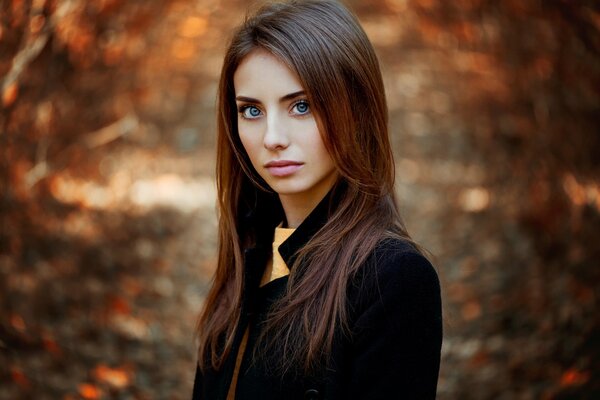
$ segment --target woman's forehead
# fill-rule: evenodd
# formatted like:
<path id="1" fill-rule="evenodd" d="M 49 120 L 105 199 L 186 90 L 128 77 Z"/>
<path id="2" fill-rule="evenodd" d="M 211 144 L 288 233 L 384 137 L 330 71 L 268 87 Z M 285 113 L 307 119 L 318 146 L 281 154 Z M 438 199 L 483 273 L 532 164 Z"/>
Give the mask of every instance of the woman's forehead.
<path id="1" fill-rule="evenodd" d="M 278 58 L 267 51 L 262 49 L 257 49 L 246 55 L 234 73 L 233 79 L 236 96 L 250 96 L 258 94 L 283 96 L 295 92 L 302 91 L 303 88 L 295 72 L 290 69 L 287 65 Z"/>

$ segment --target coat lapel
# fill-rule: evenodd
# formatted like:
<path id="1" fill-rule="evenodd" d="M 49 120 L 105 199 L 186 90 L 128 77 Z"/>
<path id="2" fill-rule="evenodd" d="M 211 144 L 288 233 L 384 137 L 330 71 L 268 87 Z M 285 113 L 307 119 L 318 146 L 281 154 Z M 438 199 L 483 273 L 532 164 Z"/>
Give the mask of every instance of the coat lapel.
<path id="1" fill-rule="evenodd" d="M 287 240 L 282 243 L 279 247 L 279 252 L 288 267 L 291 269 L 297 257 L 297 252 L 309 242 L 312 238 L 326 223 L 340 196 L 336 190 L 332 189 L 320 202 Z"/>

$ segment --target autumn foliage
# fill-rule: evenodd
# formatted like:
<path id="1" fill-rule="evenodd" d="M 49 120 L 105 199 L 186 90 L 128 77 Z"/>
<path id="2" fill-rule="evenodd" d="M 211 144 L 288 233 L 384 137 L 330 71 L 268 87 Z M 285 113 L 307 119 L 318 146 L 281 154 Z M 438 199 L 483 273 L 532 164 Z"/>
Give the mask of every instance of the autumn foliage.
<path id="1" fill-rule="evenodd" d="M 248 3 L 240 0 L 159 1 L 8 0 L 0 3 L 0 399 L 190 398 L 194 367 L 194 321 L 210 280 L 216 245 L 213 170 L 215 84 L 229 30 L 242 19 Z M 443 283 L 445 335 L 438 399 L 591 399 L 600 397 L 598 329 L 600 233 L 600 6 L 594 1 L 389 0 L 349 1 L 380 55 L 390 112 L 390 124 L 396 157 L 398 192 L 407 226 L 417 240 L 432 252 Z"/>

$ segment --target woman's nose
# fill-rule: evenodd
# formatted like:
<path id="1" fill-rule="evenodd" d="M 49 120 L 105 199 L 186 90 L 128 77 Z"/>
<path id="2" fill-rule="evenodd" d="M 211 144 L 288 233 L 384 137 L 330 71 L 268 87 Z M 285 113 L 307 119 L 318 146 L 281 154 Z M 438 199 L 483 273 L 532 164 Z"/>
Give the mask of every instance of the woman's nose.
<path id="1" fill-rule="evenodd" d="M 271 114 L 266 118 L 267 122 L 266 131 L 264 137 L 264 147 L 269 150 L 273 150 L 284 149 L 289 146 L 289 139 L 286 124 L 283 117 L 276 115 Z"/>

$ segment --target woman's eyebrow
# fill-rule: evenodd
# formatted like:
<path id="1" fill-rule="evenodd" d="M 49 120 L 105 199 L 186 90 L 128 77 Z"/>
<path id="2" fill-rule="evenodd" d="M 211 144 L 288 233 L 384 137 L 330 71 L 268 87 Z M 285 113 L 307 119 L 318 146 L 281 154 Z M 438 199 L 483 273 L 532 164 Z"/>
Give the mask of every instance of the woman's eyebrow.
<path id="1" fill-rule="evenodd" d="M 294 92 L 281 97 L 279 101 L 282 103 L 306 94 L 307 93 L 303 90 L 295 92 Z M 235 100 L 245 102 L 252 103 L 261 103 L 261 101 L 257 99 L 245 96 L 237 96 Z"/>
<path id="2" fill-rule="evenodd" d="M 295 98 L 306 94 L 304 90 L 302 90 L 288 94 L 284 96 L 280 99 L 280 102 L 285 102 L 291 100 Z"/>
<path id="3" fill-rule="evenodd" d="M 253 103 L 260 103 L 260 101 L 256 99 L 244 96 L 237 96 L 236 99 L 236 101 L 239 101 Z"/>

